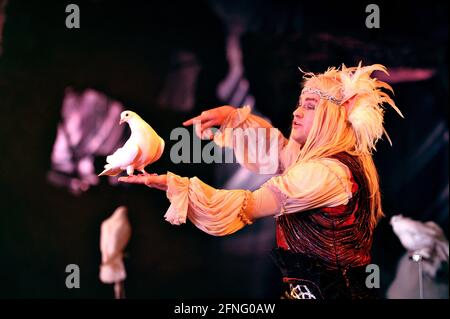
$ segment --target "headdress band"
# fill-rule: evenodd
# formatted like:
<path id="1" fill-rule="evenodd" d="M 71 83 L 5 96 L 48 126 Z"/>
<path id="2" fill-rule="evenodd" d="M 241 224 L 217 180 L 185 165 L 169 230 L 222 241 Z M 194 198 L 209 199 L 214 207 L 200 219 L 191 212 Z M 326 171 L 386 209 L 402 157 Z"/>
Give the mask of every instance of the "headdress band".
<path id="1" fill-rule="evenodd" d="M 319 89 L 315 88 L 305 87 L 302 91 L 302 93 L 310 93 L 319 95 L 321 99 L 322 98 L 328 100 L 338 105 L 341 105 L 342 101 L 342 100 L 330 95 L 323 91 Z"/>

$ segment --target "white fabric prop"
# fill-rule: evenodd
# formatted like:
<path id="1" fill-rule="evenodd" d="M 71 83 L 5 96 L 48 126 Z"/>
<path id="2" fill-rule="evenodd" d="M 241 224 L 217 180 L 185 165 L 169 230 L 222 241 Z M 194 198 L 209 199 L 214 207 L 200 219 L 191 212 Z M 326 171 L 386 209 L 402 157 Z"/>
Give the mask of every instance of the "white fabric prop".
<path id="1" fill-rule="evenodd" d="M 410 254 L 416 254 L 422 256 L 424 261 L 424 272 L 433 277 L 435 276 L 442 262 L 448 262 L 449 258 L 449 243 L 440 227 L 435 223 L 431 221 L 425 222 L 416 221 L 401 215 L 396 215 L 391 218 L 390 222 L 394 232 L 398 237 L 403 246 L 407 249 Z"/>
<path id="2" fill-rule="evenodd" d="M 102 263 L 100 267 L 100 275 L 99 275 L 101 282 L 109 284 L 114 283 L 115 294 L 117 299 L 123 298 L 124 294 L 122 282 L 126 279 L 126 272 L 123 261 L 123 252 L 131 236 L 131 228 L 127 216 L 127 208 L 124 206 L 119 206 L 110 217 L 101 223 L 100 249 L 102 254 Z"/>

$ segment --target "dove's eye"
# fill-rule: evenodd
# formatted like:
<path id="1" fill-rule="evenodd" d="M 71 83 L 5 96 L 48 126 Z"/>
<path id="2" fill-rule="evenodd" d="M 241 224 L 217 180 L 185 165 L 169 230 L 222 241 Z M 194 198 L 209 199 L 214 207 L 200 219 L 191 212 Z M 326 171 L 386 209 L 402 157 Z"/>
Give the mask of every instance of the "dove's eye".
<path id="1" fill-rule="evenodd" d="M 129 114 L 127 113 L 125 114 L 126 118 Z"/>

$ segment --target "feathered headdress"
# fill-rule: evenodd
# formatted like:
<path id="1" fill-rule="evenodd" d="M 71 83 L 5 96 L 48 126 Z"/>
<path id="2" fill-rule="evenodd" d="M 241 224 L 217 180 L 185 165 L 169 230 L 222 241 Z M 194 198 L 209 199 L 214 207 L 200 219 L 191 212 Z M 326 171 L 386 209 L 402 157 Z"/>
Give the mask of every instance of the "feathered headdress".
<path id="1" fill-rule="evenodd" d="M 324 73 L 319 75 L 305 74 L 305 77 L 314 78 L 320 81 L 320 77 L 331 78 L 336 81 L 337 85 L 330 90 L 306 86 L 303 92 L 309 92 L 316 93 L 335 104 L 345 107 L 348 121 L 352 126 L 357 138 L 356 151 L 369 154 L 372 150 L 376 150 L 375 145 L 378 140 L 385 134 L 390 144 L 393 145 L 383 126 L 383 117 L 384 113 L 383 104 L 387 102 L 403 119 L 403 115 L 394 102 L 387 93 L 381 90 L 383 88 L 393 92 L 392 87 L 388 84 L 370 76 L 375 71 L 381 71 L 388 74 L 385 66 L 378 64 L 363 67 L 360 62 L 358 66 L 347 68 L 344 64 L 340 69 L 330 68 Z"/>
<path id="2" fill-rule="evenodd" d="M 358 142 L 357 150 L 363 152 L 370 152 L 373 148 L 375 151 L 375 143 L 382 137 L 383 132 L 391 145 L 393 144 L 383 126 L 383 120 L 384 110 L 382 107 L 384 103 L 388 104 L 403 118 L 404 116 L 387 93 L 382 91 L 381 88 L 385 88 L 393 93 L 392 87 L 388 84 L 375 78 L 369 76 L 375 71 L 381 71 L 389 75 L 385 67 L 380 64 L 362 67 L 360 62 L 358 67 L 346 68 L 344 64 L 340 73 L 340 79 L 342 83 L 342 97 L 341 105 L 346 105 L 348 120 L 351 124 L 356 134 Z"/>

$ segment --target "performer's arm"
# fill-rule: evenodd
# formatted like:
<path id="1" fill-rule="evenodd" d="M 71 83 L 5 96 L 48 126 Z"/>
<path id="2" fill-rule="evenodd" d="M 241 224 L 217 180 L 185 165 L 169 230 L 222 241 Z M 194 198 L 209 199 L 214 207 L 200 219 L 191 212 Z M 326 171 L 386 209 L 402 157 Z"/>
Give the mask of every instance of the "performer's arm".
<path id="1" fill-rule="evenodd" d="M 320 159 L 294 165 L 290 168 L 282 175 L 274 177 L 264 184 L 260 189 L 253 193 L 255 198 L 261 198 L 258 204 L 253 204 L 258 208 L 253 211 L 251 218 L 258 218 L 266 216 L 295 213 L 321 207 L 333 207 L 347 204 L 352 196 L 352 188 L 353 184 L 349 169 L 339 161 L 332 159 Z M 277 207 L 273 204 L 267 202 L 274 198 L 278 205 Z"/>
<path id="2" fill-rule="evenodd" d="M 171 203 L 170 207 L 164 217 L 168 222 L 178 225 L 185 222 L 186 217 L 198 228 L 207 233 L 216 236 L 221 236 L 231 234 L 242 228 L 246 225 L 253 223 L 246 214 L 251 210 L 250 203 L 252 193 L 247 190 L 224 190 L 216 189 L 206 184 L 196 177 L 192 178 L 181 177 L 172 173 L 168 172 L 167 177 L 167 196 Z"/>
<path id="3" fill-rule="evenodd" d="M 143 184 L 166 191 L 167 196 L 171 203 L 165 217 L 168 222 L 178 225 L 185 223 L 187 218 L 200 229 L 209 234 L 216 236 L 221 236 L 232 234 L 258 218 L 275 215 L 293 213 L 320 207 L 331 207 L 346 204 L 351 197 L 351 184 L 348 168 L 334 160 L 320 160 L 294 166 L 281 176 L 272 178 L 259 189 L 253 192 L 246 190 L 224 190 L 216 189 L 204 183 L 196 177 L 192 178 L 181 177 L 170 172 L 166 175 L 154 176 L 148 175 L 121 177 L 120 181 Z"/>
<path id="4" fill-rule="evenodd" d="M 123 182 L 140 184 L 166 191 L 167 196 L 171 203 L 170 207 L 165 215 L 166 220 L 172 224 L 179 225 L 186 222 L 187 218 L 200 229 L 209 234 L 217 236 L 221 236 L 231 234 L 242 228 L 246 225 L 253 223 L 247 215 L 252 210 L 251 206 L 252 192 L 245 190 L 218 190 L 204 183 L 196 177 L 192 178 L 181 177 L 168 171 L 168 175 L 139 175 L 124 177 L 120 177 L 119 181 Z"/>
<path id="5" fill-rule="evenodd" d="M 262 174 L 270 174 L 281 173 L 284 168 L 283 164 L 279 165 L 282 160 L 282 156 L 283 150 L 288 143 L 288 141 L 279 130 L 273 127 L 269 122 L 262 118 L 251 113 L 250 107 L 235 108 L 230 106 L 223 106 L 202 112 L 202 114 L 183 123 L 185 126 L 198 124 L 194 128 L 198 137 L 205 139 L 213 139 L 218 146 L 230 148 L 234 151 L 237 161 L 246 168 L 254 172 Z M 264 138 L 265 145 L 269 146 L 273 144 L 276 149 L 276 155 L 272 153 L 277 158 L 275 159 L 256 153 L 261 151 L 257 147 L 256 139 Z M 210 129 L 214 126 L 219 126 L 219 129 L 214 135 Z M 255 136 L 253 141 L 249 136 Z"/>

